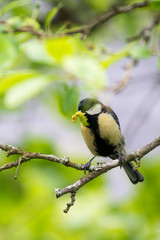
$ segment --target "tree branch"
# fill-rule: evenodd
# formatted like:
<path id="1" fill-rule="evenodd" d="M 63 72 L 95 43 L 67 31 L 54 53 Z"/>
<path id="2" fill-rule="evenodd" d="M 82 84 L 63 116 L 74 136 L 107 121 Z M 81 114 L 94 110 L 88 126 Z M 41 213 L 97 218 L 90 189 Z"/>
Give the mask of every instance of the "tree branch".
<path id="1" fill-rule="evenodd" d="M 99 163 L 98 165 L 94 166 L 94 169 L 87 175 L 82 178 L 81 177 L 78 181 L 71 185 L 61 190 L 57 189 L 56 190 L 56 197 L 58 198 L 68 193 L 76 192 L 83 186 L 100 175 L 107 172 L 113 168 L 120 166 L 120 164 L 121 164 L 119 160 L 115 160 L 108 163 Z M 160 137 L 150 143 L 146 145 L 138 150 L 131 154 L 126 155 L 124 159 L 125 162 L 134 161 L 140 161 L 141 158 L 154 149 L 159 146 L 160 146 Z"/>
<path id="2" fill-rule="evenodd" d="M 64 158 L 53 156 L 55 155 L 50 155 L 39 153 L 29 152 L 25 151 L 18 147 L 12 147 L 14 146 L 0 144 L 0 149 L 1 149 L 6 152 L 7 152 L 7 158 L 11 155 L 20 155 L 20 156 L 17 161 L 8 163 L 0 167 L 0 171 L 2 171 L 10 168 L 17 167 L 15 178 L 17 177 L 18 170 L 20 165 L 24 162 L 26 162 L 32 159 L 42 159 L 62 164 L 67 167 L 70 167 L 79 170 L 84 171 L 84 165 L 71 162 L 67 157 L 62 157 Z M 68 193 L 71 193 L 71 202 L 67 204 L 67 208 L 63 211 L 66 213 L 68 212 L 71 206 L 73 206 L 75 199 L 76 192 L 83 186 L 97 177 L 107 172 L 113 168 L 117 167 L 121 164 L 119 160 L 115 160 L 107 163 L 105 162 L 98 163 L 95 165 L 90 167 L 89 172 L 90 173 L 86 175 L 73 184 L 66 187 L 62 189 L 61 190 L 56 188 L 55 190 L 56 194 L 57 199 L 58 198 Z M 137 165 L 135 167 L 136 169 L 139 165 L 139 162 L 141 158 L 150 152 L 157 147 L 160 146 L 160 137 L 158 137 L 158 138 L 133 153 L 129 154 L 125 156 L 124 161 L 128 162 L 131 161 L 135 161 Z"/>
<path id="3" fill-rule="evenodd" d="M 87 35 L 95 29 L 100 25 L 108 21 L 113 17 L 118 15 L 123 14 L 129 13 L 136 9 L 141 8 L 143 8 L 149 6 L 150 0 L 142 2 L 137 2 L 127 6 L 120 7 L 114 6 L 109 10 L 94 18 L 87 24 L 76 28 L 67 30 L 63 32 L 57 34 L 53 34 L 50 32 L 46 32 L 41 29 L 35 29 L 34 26 L 30 25 L 26 26 L 21 26 L 17 27 L 11 24 L 4 20 L 0 20 L 0 24 L 6 25 L 7 27 L 7 29 L 2 31 L 7 32 L 26 32 L 36 36 L 39 38 L 44 38 L 48 37 L 59 36 L 72 35 L 80 33 L 84 36 L 83 37 Z"/>
<path id="4" fill-rule="evenodd" d="M 127 39 L 128 43 L 129 42 L 140 39 L 142 39 L 140 38 L 145 39 L 143 40 L 147 42 L 150 38 L 150 35 L 153 28 L 160 23 L 160 13 L 158 13 L 154 18 L 152 23 L 147 26 L 144 28 L 137 34 Z"/>
<path id="5" fill-rule="evenodd" d="M 121 80 L 118 83 L 118 84 L 110 89 L 108 90 L 110 90 L 115 94 L 117 94 L 121 92 L 128 84 L 131 78 L 134 66 L 137 64 L 137 60 L 133 59 L 131 60 L 133 61 L 131 61 L 124 66 L 125 73 Z"/>
<path id="6" fill-rule="evenodd" d="M 123 76 L 114 86 L 110 86 L 102 92 L 103 96 L 103 99 L 104 97 L 106 103 L 110 102 L 116 94 L 118 94 L 124 90 L 127 86 L 132 77 L 133 70 L 137 63 L 137 60 L 135 59 L 130 59 L 132 60 L 128 62 L 123 68 L 125 71 Z M 107 91 L 107 96 L 106 94 Z"/>
<path id="7" fill-rule="evenodd" d="M 28 161 L 32 159 L 42 159 L 58 163 L 65 165 L 67 167 L 71 167 L 78 170 L 83 170 L 83 164 L 79 164 L 69 161 L 69 158 L 65 157 L 57 157 L 54 155 L 50 155 L 39 153 L 37 153 L 25 151 L 18 147 L 14 147 L 10 145 L 6 145 L 0 144 L 0 149 L 1 149 L 6 152 L 7 152 L 7 157 L 9 157 L 11 155 L 21 155 L 22 157 L 20 164 L 21 164 Z M 0 167 L 0 171 L 1 171 L 15 167 L 17 167 L 19 163 L 19 158 L 17 161 L 8 163 Z"/>
<path id="8" fill-rule="evenodd" d="M 72 29 L 64 32 L 62 35 L 71 35 L 75 34 L 80 33 L 84 35 L 87 35 L 96 28 L 100 25 L 108 21 L 113 17 L 118 15 L 123 14 L 129 13 L 138 8 L 143 8 L 149 6 L 150 1 L 146 1 L 142 2 L 137 2 L 127 6 L 119 7 L 115 6 L 113 7 L 109 10 L 96 17 L 93 19 L 87 24 L 78 28 Z"/>
<path id="9" fill-rule="evenodd" d="M 6 27 L 6 29 L 3 29 L 2 32 L 7 33 L 14 32 L 12 33 L 20 32 L 24 32 L 29 33 L 38 37 L 39 38 L 44 38 L 48 36 L 48 33 L 45 32 L 41 29 L 35 29 L 34 26 L 30 25 L 26 26 L 19 26 L 17 27 L 9 23 L 5 20 L 0 20 L 0 24 L 5 25 Z"/>

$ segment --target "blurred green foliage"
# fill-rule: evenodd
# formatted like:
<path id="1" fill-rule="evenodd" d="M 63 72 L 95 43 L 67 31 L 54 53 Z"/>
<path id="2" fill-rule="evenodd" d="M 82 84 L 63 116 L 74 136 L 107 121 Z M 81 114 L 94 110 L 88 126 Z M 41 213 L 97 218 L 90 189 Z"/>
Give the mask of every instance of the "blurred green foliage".
<path id="1" fill-rule="evenodd" d="M 105 25 L 100 28 L 101 30 L 97 31 L 85 40 L 81 41 L 81 34 L 73 36 L 58 36 L 50 37 L 49 31 L 58 34 L 65 30 L 66 24 L 60 25 L 55 18 L 63 9 L 67 11 L 67 7 L 65 2 L 55 5 L 46 15 L 44 19 L 44 23 L 49 35 L 42 39 L 38 39 L 31 33 L 16 30 L 29 26 L 30 32 L 38 31 L 41 35 L 45 32 L 36 18 L 39 12 L 35 16 L 35 9 L 40 12 L 40 2 L 37 9 L 37 2 L 32 10 L 31 1 L 12 1 L 7 4 L 2 3 L 1 14 L 5 22 L 2 21 L 0 25 L 0 69 L 1 73 L 0 80 L 0 98 L 2 98 L 4 107 L 8 109 L 19 107 L 27 101 L 40 94 L 47 88 L 54 88 L 54 81 L 61 83 L 63 88 L 64 83 L 76 86 L 78 85 L 79 93 L 84 92 L 91 93 L 96 96 L 99 92 L 108 86 L 108 80 L 106 74 L 106 69 L 111 65 L 123 58 L 131 56 L 138 59 L 149 57 L 152 55 L 152 48 L 148 45 L 138 45 L 136 41 L 128 44 L 118 52 L 112 52 L 104 46 L 106 40 L 105 33 L 110 40 L 112 24 L 112 22 L 106 30 Z M 124 40 L 126 35 L 131 33 L 131 29 L 133 29 L 132 34 L 138 31 L 139 25 L 141 26 L 145 23 L 147 19 L 152 19 L 150 12 L 143 14 L 144 18 L 139 23 L 139 18 L 142 13 L 136 14 L 136 19 L 132 14 L 127 16 L 127 22 L 125 15 L 117 16 L 118 21 L 116 25 L 114 36 Z M 97 2 L 85 1 L 81 6 L 89 6 L 90 10 L 97 12 L 102 11 L 104 7 L 108 8 L 111 7 L 109 3 Z M 63 99 L 61 90 L 57 93 L 58 99 Z M 22 7 L 29 11 L 25 13 L 19 13 Z M 71 7 L 76 8 L 79 1 L 74 5 L 71 0 Z M 72 93 L 75 89 L 74 97 L 77 93 L 77 88 L 72 87 Z M 126 4 L 128 1 L 122 1 L 122 4 Z M 130 25 L 122 26 L 128 23 L 129 21 Z M 80 7 L 79 15 L 82 10 Z M 32 13 L 33 17 L 29 17 Z M 120 35 L 119 29 L 122 31 Z M 25 89 L 25 95 L 23 91 Z"/>
<path id="2" fill-rule="evenodd" d="M 160 8 L 159 1 L 153 1 L 145 11 L 141 9 L 129 15 L 121 15 L 116 17 L 97 29 L 87 38 L 82 40 L 83 36 L 79 34 L 71 36 L 58 35 L 66 30 L 69 20 L 72 27 L 87 23 L 91 19 L 116 4 L 121 6 L 135 2 L 126 0 L 116 1 L 77 0 L 59 1 L 34 1 L 34 7 L 32 1 L 28 0 L 20 1 L 0 1 L 0 110 L 1 116 L 16 111 L 22 111 L 28 102 L 32 102 L 32 98 L 37 98 L 40 104 L 46 104 L 54 116 L 71 119 L 72 114 L 76 112 L 79 99 L 85 94 L 96 96 L 111 84 L 105 71 L 112 65 L 125 57 L 140 59 L 150 57 L 157 52 L 157 46 L 137 40 L 126 44 L 122 48 L 115 51 L 111 50 L 107 43 L 116 40 L 124 42 L 125 38 L 135 34 L 152 21 L 154 15 Z M 159 201 L 160 197 L 159 184 L 159 177 L 160 165 L 158 161 L 150 159 L 143 165 L 142 172 L 146 179 L 144 183 L 137 186 L 130 186 L 130 191 L 124 198 L 117 201 L 111 197 L 110 184 L 105 175 L 86 185 L 77 195 L 75 205 L 66 216 L 62 211 L 69 200 L 69 196 L 65 196 L 60 199 L 55 199 L 54 187 L 61 188 L 72 183 L 81 177 L 83 173 L 43 160 L 33 160 L 20 166 L 18 180 L 14 181 L 15 169 L 4 171 L 0 173 L 0 187 L 1 191 L 0 198 L 1 213 L 0 224 L 0 240 L 17 240 L 21 239 L 28 240 L 59 240 L 64 239 L 73 240 L 135 240 L 160 240 L 160 218 Z M 49 138 L 31 135 L 25 137 L 18 145 L 29 151 L 41 152 L 50 154 L 61 155 L 57 149 L 56 140 L 51 142 Z M 1 164 L 15 160 L 16 156 L 6 159 L 5 152 L 0 153 Z M 159 25 L 151 36 L 152 43 L 156 43 L 159 36 Z M 46 33 L 45 38 L 37 38 L 36 32 L 42 34 Z M 19 31 L 28 26 L 31 32 Z M 81 156 L 76 156 L 75 161 L 82 162 Z M 160 60 L 158 60 L 158 67 L 160 70 Z"/>
<path id="3" fill-rule="evenodd" d="M 160 197 L 159 186 L 159 174 L 160 168 L 159 159 L 146 159 L 141 171 L 146 178 L 143 184 L 134 186 L 130 185 L 130 194 L 119 200 L 113 199 L 110 194 L 109 182 L 104 180 L 106 176 L 100 177 L 83 188 L 76 196 L 76 202 L 74 206 L 66 216 L 62 211 L 69 200 L 69 195 L 57 200 L 54 194 L 54 187 L 61 187 L 77 180 L 83 174 L 71 169 L 66 169 L 45 161 L 39 160 L 33 160 L 29 163 L 25 163 L 21 165 L 18 180 L 14 181 L 15 168 L 1 173 L 0 178 L 1 195 L 0 200 L 1 209 L 0 232 L 1 239 L 8 240 L 12 234 L 12 239 L 48 239 L 91 239 L 95 240 L 99 239 L 106 240 L 137 239 L 142 240 L 159 239 L 160 235 L 160 216 L 159 201 Z M 36 151 L 39 149 L 43 152 L 51 153 L 53 151 L 52 144 L 48 141 L 33 138 L 24 143 L 25 146 L 30 145 L 28 150 Z M 36 140 L 36 147 L 33 142 Z"/>

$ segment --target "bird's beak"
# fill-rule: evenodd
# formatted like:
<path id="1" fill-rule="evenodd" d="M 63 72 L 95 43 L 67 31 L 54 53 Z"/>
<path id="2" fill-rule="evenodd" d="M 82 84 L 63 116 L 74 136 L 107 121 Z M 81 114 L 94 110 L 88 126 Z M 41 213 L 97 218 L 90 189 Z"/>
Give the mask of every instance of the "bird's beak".
<path id="1" fill-rule="evenodd" d="M 72 117 L 73 124 L 74 123 L 75 123 L 77 119 L 78 115 L 79 117 L 82 116 L 83 113 L 80 111 L 76 112 Z"/>

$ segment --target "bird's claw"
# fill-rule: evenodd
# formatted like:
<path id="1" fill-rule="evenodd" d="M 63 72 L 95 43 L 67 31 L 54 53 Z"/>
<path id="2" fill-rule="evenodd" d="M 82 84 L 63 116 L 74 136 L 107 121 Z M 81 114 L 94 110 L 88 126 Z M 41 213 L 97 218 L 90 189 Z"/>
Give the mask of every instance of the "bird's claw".
<path id="1" fill-rule="evenodd" d="M 84 173 L 85 175 L 86 173 L 87 169 L 90 173 L 90 168 L 92 160 L 97 156 L 93 156 L 88 162 L 83 165 Z"/>
<path id="2" fill-rule="evenodd" d="M 120 162 L 120 167 L 121 169 L 124 162 L 124 156 L 123 155 L 119 155 L 118 158 Z"/>
<path id="3" fill-rule="evenodd" d="M 89 167 L 90 169 L 91 164 L 91 160 L 89 161 L 83 165 L 84 173 L 85 175 L 86 173 L 87 169 L 90 173 Z"/>

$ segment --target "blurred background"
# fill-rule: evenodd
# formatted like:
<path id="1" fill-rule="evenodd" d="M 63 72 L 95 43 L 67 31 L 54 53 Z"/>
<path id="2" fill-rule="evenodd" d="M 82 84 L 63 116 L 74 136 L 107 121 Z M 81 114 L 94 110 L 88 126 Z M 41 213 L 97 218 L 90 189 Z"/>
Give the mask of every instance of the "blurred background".
<path id="1" fill-rule="evenodd" d="M 90 159 L 91 155 L 82 138 L 78 120 L 75 126 L 72 122 L 72 116 L 77 110 L 78 102 L 85 97 L 96 97 L 104 103 L 113 108 L 120 120 L 121 128 L 126 140 L 126 151 L 131 152 L 150 142 L 160 135 L 160 100 L 159 95 L 160 91 L 159 24 L 150 31 L 148 40 L 142 38 L 129 42 L 125 39 L 133 36 L 152 23 L 153 19 L 160 10 L 160 1 L 152 1 L 148 7 L 136 10 L 129 14 L 123 14 L 116 16 L 97 28 L 87 36 L 81 34 L 62 36 L 64 31 L 68 31 L 73 27 L 78 27 L 88 23 L 91 19 L 115 6 L 122 6 L 137 2 L 125 0 L 117 1 L 90 0 L 46 1 L 16 0 L 14 1 L 0 1 L 0 143 L 18 146 L 25 150 L 30 151 L 69 157 L 72 162 L 85 163 Z M 69 194 L 56 200 L 54 188 L 63 188 L 77 181 L 84 173 L 45 160 L 32 160 L 20 166 L 17 180 L 14 179 L 16 168 L 0 172 L 0 204 L 1 208 L 0 229 L 0 239 L 5 240 L 15 239 L 34 240 L 59 240 L 63 239 L 86 240 L 90 239 L 97 240 L 156 240 L 160 239 L 160 211 L 159 207 L 160 195 L 160 160 L 159 148 L 157 148 L 142 159 L 140 170 L 145 177 L 145 181 L 136 185 L 132 185 L 122 169 L 116 168 L 92 181 L 77 192 L 75 204 L 66 215 L 63 211 L 70 200 Z M 6 152 L 0 151 L 1 166 L 8 162 L 17 160 L 17 156 L 6 157 Z M 93 163 L 100 161 L 110 161 L 110 159 L 96 158 Z M 122 88 L 118 87 L 121 82 Z"/>

